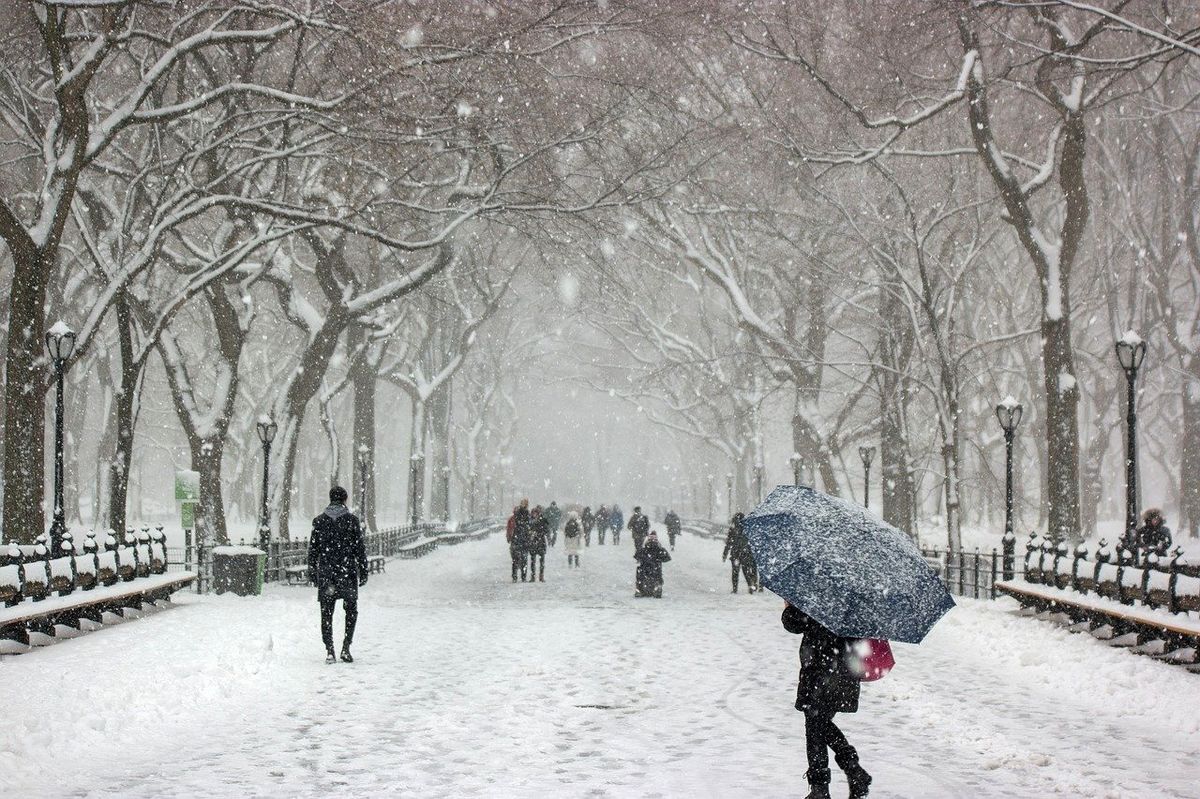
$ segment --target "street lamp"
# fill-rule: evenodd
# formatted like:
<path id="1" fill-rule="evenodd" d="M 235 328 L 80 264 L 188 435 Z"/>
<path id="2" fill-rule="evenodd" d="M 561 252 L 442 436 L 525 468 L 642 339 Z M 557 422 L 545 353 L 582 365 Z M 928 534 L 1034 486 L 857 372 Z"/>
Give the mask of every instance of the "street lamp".
<path id="1" fill-rule="evenodd" d="M 64 378 L 66 363 L 73 353 L 76 341 L 76 333 L 61 320 L 54 324 L 46 334 L 46 345 L 52 360 L 56 378 L 55 462 L 54 473 L 54 505 L 52 523 L 50 530 L 50 549 L 51 557 L 58 557 L 65 527 L 63 490 L 64 478 Z"/>
<path id="2" fill-rule="evenodd" d="M 411 524 L 415 525 L 420 522 L 424 497 L 423 498 L 422 484 L 424 476 L 424 454 L 418 450 L 410 458 L 410 482 L 411 486 L 410 497 L 410 512 Z"/>
<path id="3" fill-rule="evenodd" d="M 870 505 L 869 498 L 870 476 L 870 469 L 876 450 L 875 446 L 863 446 L 858 448 L 859 455 L 864 467 L 864 507 L 869 509 Z"/>
<path id="4" fill-rule="evenodd" d="M 715 480 L 714 475 L 710 474 L 707 476 L 708 484 L 708 500 L 709 520 L 713 519 L 715 516 Z"/>
<path id="5" fill-rule="evenodd" d="M 761 504 L 763 497 L 763 485 L 764 469 L 763 465 L 761 463 L 754 465 L 754 476 L 756 487 L 756 492 L 757 502 Z"/>
<path id="6" fill-rule="evenodd" d="M 362 517 L 363 524 L 366 524 L 367 512 L 367 489 L 370 458 L 370 448 L 365 444 L 361 444 L 358 449 L 358 462 L 360 469 L 359 513 Z"/>
<path id="7" fill-rule="evenodd" d="M 1126 470 L 1126 548 L 1132 551 L 1136 562 L 1137 554 L 1134 548 L 1135 533 L 1137 526 L 1137 467 L 1136 432 L 1136 378 L 1146 353 L 1146 343 L 1131 329 L 1115 345 L 1118 360 L 1127 380 L 1127 447 Z"/>
<path id="8" fill-rule="evenodd" d="M 443 521 L 449 521 L 450 517 L 450 482 L 451 468 L 448 464 L 441 467 L 441 495 L 443 504 L 440 510 Z"/>
<path id="9" fill-rule="evenodd" d="M 1004 541 L 1006 545 L 1014 540 L 1013 525 L 1013 447 L 1015 432 L 1022 419 L 1023 411 L 1023 406 L 1012 397 L 1008 396 L 997 405 L 995 410 L 998 421 L 1004 433 L 1006 454 L 1005 481 L 1005 506 L 1006 512 Z M 1011 579 L 1007 575 L 1004 579 Z"/>
<path id="10" fill-rule="evenodd" d="M 726 474 L 727 492 L 728 503 L 727 506 L 727 512 L 732 515 L 734 503 L 733 491 L 734 481 L 734 476 L 731 472 Z"/>
<path id="11" fill-rule="evenodd" d="M 259 530 L 260 547 L 266 552 L 270 537 L 268 500 L 269 482 L 269 462 L 271 445 L 277 433 L 277 425 L 272 416 L 261 416 L 257 424 L 257 431 L 259 439 L 263 446 L 264 458 L 261 519 Z"/>
<path id="12" fill-rule="evenodd" d="M 485 503 L 486 509 L 485 514 L 488 515 L 495 513 L 495 507 L 493 502 L 492 483 L 492 478 L 490 474 L 485 477 Z"/>
<path id="13" fill-rule="evenodd" d="M 802 482 L 801 477 L 802 461 L 802 457 L 798 452 L 793 452 L 789 457 L 789 464 L 792 470 L 793 476 L 793 485 L 800 486 Z"/>

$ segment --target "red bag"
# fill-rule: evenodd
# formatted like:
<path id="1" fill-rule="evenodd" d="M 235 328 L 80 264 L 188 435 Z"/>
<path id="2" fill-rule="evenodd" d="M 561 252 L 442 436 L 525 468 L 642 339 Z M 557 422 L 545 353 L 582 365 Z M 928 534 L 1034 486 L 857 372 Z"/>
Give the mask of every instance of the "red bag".
<path id="1" fill-rule="evenodd" d="M 851 645 L 847 658 L 851 672 L 862 682 L 869 682 L 876 681 L 887 675 L 896 664 L 888 641 L 883 639 L 860 639 Z"/>

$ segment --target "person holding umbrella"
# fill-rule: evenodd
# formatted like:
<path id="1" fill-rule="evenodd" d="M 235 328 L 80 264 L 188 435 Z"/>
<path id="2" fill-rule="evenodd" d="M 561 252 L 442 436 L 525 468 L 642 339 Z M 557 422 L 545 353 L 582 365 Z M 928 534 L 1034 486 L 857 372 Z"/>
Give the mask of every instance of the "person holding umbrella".
<path id="1" fill-rule="evenodd" d="M 805 715 L 808 768 L 806 774 L 810 787 L 807 799 L 828 799 L 831 776 L 828 759 L 828 750 L 833 749 L 836 763 L 846 773 L 851 799 L 866 798 L 872 778 L 860 765 L 857 752 L 833 721 L 835 713 L 857 713 L 860 691 L 858 678 L 852 673 L 849 663 L 856 640 L 836 635 L 788 603 L 783 612 L 781 621 L 787 632 L 802 635 L 799 653 L 801 665 L 795 707 Z"/>

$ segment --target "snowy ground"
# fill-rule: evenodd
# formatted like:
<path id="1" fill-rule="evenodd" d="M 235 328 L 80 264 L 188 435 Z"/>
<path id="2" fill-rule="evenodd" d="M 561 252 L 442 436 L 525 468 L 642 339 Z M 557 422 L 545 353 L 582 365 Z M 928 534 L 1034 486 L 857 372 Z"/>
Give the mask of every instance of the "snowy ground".
<path id="1" fill-rule="evenodd" d="M 441 550 L 420 561 L 394 561 L 364 589 L 354 664 L 324 665 L 313 589 L 270 586 L 262 599 L 180 596 L 179 607 L 20 656 L 0 657 L 0 785 L 5 796 L 238 797 L 252 796 L 567 797 L 803 797 L 803 719 L 793 708 L 797 640 L 779 627 L 780 601 L 772 596 L 730 596 L 719 543 L 686 537 L 666 568 L 666 597 L 659 601 L 632 598 L 632 545 L 585 549 L 582 570 L 565 571 L 561 552 L 552 552 L 546 584 L 510 584 L 504 541 L 496 538 Z M 872 797 L 1197 797 L 1200 789 L 1200 677 L 1013 614 L 1013 604 L 966 602 L 948 615 L 920 647 L 896 646 L 898 667 L 886 680 L 865 686 L 859 715 L 838 717 L 876 779 Z M 833 794 L 846 795 L 838 773 Z"/>

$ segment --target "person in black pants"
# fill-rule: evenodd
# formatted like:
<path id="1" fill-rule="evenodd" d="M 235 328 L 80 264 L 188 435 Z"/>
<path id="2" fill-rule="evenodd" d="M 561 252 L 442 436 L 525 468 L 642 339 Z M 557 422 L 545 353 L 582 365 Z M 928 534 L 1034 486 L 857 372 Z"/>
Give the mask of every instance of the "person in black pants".
<path id="1" fill-rule="evenodd" d="M 732 593 L 738 593 L 738 580 L 739 570 L 744 576 L 749 594 L 753 594 L 758 586 L 757 570 L 748 539 L 743 527 L 744 514 L 739 512 L 732 517 L 731 524 L 727 534 L 722 560 L 728 559 L 731 564 Z"/>
<path id="2" fill-rule="evenodd" d="M 550 531 L 550 524 L 541 506 L 536 506 L 531 514 L 531 518 L 529 542 L 529 582 L 539 581 L 544 583 L 545 559 Z"/>
<path id="3" fill-rule="evenodd" d="M 803 635 L 799 651 L 801 666 L 797 689 L 796 709 L 805 713 L 808 770 L 806 774 L 810 787 L 807 799 L 830 799 L 829 787 L 831 776 L 828 760 L 828 750 L 833 749 L 836 763 L 846 774 L 852 799 L 860 799 L 868 795 L 871 776 L 860 766 L 857 752 L 832 720 L 837 712 L 857 712 L 859 699 L 859 681 L 852 673 L 847 663 L 847 656 L 856 640 L 838 636 L 789 603 L 783 612 L 781 620 L 787 632 Z"/>
<path id="4" fill-rule="evenodd" d="M 336 662 L 333 638 L 333 615 L 337 599 L 342 599 L 345 618 L 344 638 L 340 656 L 344 662 L 354 662 L 350 650 L 356 624 L 358 589 L 366 584 L 368 577 L 364 535 L 360 521 L 345 505 L 348 495 L 344 488 L 336 486 L 329 491 L 330 504 L 321 515 L 314 518 L 307 557 L 309 577 L 317 587 L 321 618 L 321 635 L 327 654 L 326 663 Z"/>
<path id="5" fill-rule="evenodd" d="M 519 572 L 521 582 L 526 582 L 528 551 L 530 540 L 531 517 L 527 499 L 523 499 L 513 513 L 514 525 L 513 536 L 510 542 L 510 553 L 512 561 L 512 581 L 517 582 Z"/>

